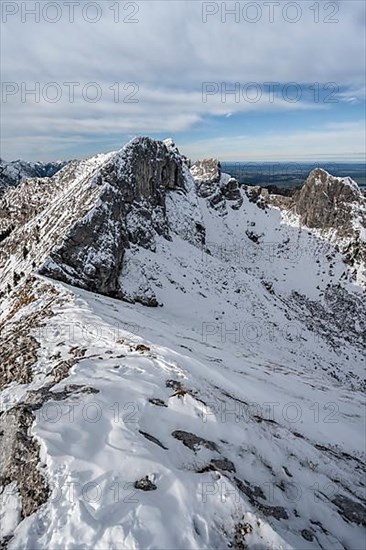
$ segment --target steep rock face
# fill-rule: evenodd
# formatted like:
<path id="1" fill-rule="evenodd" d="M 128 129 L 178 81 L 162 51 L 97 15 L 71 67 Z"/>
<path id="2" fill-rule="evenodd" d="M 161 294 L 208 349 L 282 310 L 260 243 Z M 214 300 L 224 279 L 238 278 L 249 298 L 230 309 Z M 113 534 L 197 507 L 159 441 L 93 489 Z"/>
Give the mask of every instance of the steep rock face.
<path id="1" fill-rule="evenodd" d="M 164 143 L 142 138 L 133 141 L 118 154 L 105 163 L 93 178 L 93 184 L 101 187 L 97 203 L 87 216 L 72 227 L 61 246 L 51 252 L 49 259 L 41 269 L 40 273 L 68 282 L 76 282 L 78 286 L 120 298 L 125 298 L 121 285 L 121 275 L 125 251 L 134 245 L 154 251 L 156 246 L 156 235 L 171 240 L 169 222 L 166 211 L 166 197 L 171 190 L 186 194 L 186 182 L 183 171 L 183 164 L 178 155 L 168 149 Z M 156 305 L 156 299 L 152 297 L 150 305 Z"/>
<path id="2" fill-rule="evenodd" d="M 41 266 L 45 261 L 53 248 L 59 246 L 74 223 L 84 216 L 96 204 L 99 188 L 90 184 L 90 178 L 111 155 L 99 155 L 87 161 L 81 161 L 71 169 L 68 168 L 41 184 L 38 179 L 32 180 L 27 180 L 15 189 L 10 189 L 5 193 L 0 202 L 0 291 L 9 293 L 23 277 Z"/>
<path id="3" fill-rule="evenodd" d="M 351 178 L 338 178 L 331 175 L 323 169 L 315 169 L 310 174 L 301 190 L 294 194 L 294 211 L 299 215 L 301 223 L 313 230 L 319 231 L 321 235 L 330 240 L 344 255 L 345 262 L 356 268 L 358 277 L 361 281 L 365 281 L 366 251 L 366 200 L 358 186 Z"/>
<path id="4" fill-rule="evenodd" d="M 338 178 L 331 175 L 322 169 L 316 169 L 311 172 L 302 188 L 297 194 L 295 198 L 296 206 L 296 212 L 300 215 L 302 223 L 310 228 L 327 229 L 336 228 L 338 235 L 347 237 L 354 236 L 355 227 L 354 224 L 354 214 L 363 201 L 363 197 L 359 188 L 355 182 L 350 178 Z M 365 229 L 366 227 L 365 210 L 360 221 Z"/>
<path id="5" fill-rule="evenodd" d="M 126 297 L 122 289 L 121 276 L 125 251 L 132 246 L 139 246 L 154 251 L 157 236 L 171 239 L 170 231 L 178 233 L 184 228 L 186 238 L 202 243 L 202 228 L 198 221 L 191 195 L 193 184 L 183 158 L 179 156 L 173 143 L 165 143 L 146 138 L 136 138 L 117 153 L 98 156 L 66 168 L 53 178 L 43 187 L 38 180 L 28 180 L 18 189 L 7 192 L 0 204 L 2 241 L 0 251 L 0 264 L 3 269 L 2 282 L 14 287 L 19 279 L 36 267 L 41 274 L 93 291 L 119 298 Z M 184 220 L 184 226 L 167 215 L 166 200 L 171 192 L 179 193 L 183 211 L 191 214 L 188 221 Z M 152 295 L 149 305 L 156 305 L 156 301 Z"/>

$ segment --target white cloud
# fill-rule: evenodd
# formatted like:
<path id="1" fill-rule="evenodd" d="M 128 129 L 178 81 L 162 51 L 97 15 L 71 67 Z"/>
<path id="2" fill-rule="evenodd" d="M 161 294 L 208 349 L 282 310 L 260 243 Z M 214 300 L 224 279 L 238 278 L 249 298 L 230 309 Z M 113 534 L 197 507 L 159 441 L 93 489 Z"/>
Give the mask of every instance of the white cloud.
<path id="1" fill-rule="evenodd" d="M 342 102 L 359 100 L 359 92 L 364 86 L 365 58 L 359 53 L 365 51 L 365 34 L 361 23 L 365 13 L 365 3 L 351 0 L 339 2 L 338 23 L 323 23 L 324 18 L 332 13 L 320 2 L 319 23 L 314 22 L 313 2 L 301 1 L 302 18 L 296 23 L 285 22 L 282 12 L 284 2 L 275 13 L 274 23 L 268 22 L 268 11 L 263 8 L 262 17 L 257 23 L 248 23 L 242 19 L 237 23 L 229 15 L 226 23 L 222 22 L 220 13 L 221 2 L 217 2 L 219 13 L 202 22 L 202 2 L 153 0 L 137 2 L 139 23 L 114 22 L 111 7 L 117 3 L 107 0 L 99 3 L 102 10 L 101 20 L 94 24 L 85 22 L 80 15 L 86 0 L 82 0 L 75 9 L 75 22 L 68 22 L 67 2 L 59 2 L 62 18 L 55 24 L 44 21 L 35 24 L 31 15 L 24 24 L 20 20 L 20 13 L 10 16 L 3 26 L 2 47 L 2 81 L 15 83 L 56 82 L 66 94 L 64 82 L 97 82 L 103 92 L 101 100 L 94 104 L 81 99 L 69 104 L 64 95 L 58 103 L 52 104 L 41 100 L 38 104 L 31 100 L 21 103 L 19 94 L 2 105 L 3 156 L 29 156 L 30 152 L 26 136 L 59 138 L 61 152 L 68 137 L 70 145 L 78 138 L 85 144 L 97 142 L 97 135 L 103 141 L 106 136 L 130 133 L 178 133 L 204 126 L 209 116 L 228 117 L 247 112 L 297 111 L 328 108 L 305 97 L 295 104 L 277 98 L 272 104 L 265 93 L 256 104 L 241 99 L 237 104 L 230 96 L 225 104 L 218 93 L 203 103 L 201 91 L 202 82 L 241 83 L 255 82 L 262 86 L 264 82 L 296 83 L 335 82 L 341 87 L 352 87 L 348 96 L 343 91 L 338 97 Z M 116 83 L 134 82 L 139 86 L 138 103 L 114 103 L 110 86 Z M 120 19 L 128 16 L 130 9 L 124 10 L 126 2 L 120 2 Z M 47 140 L 40 154 L 47 155 Z M 230 9 L 236 2 L 226 2 Z M 12 138 L 19 138 L 18 148 Z M 32 155 L 37 153 L 32 144 Z M 28 2 L 29 8 L 37 2 Z"/>
<path id="2" fill-rule="evenodd" d="M 364 123 L 355 123 L 329 124 L 323 127 L 305 131 L 301 130 L 288 132 L 278 129 L 269 134 L 257 136 L 248 135 L 236 136 L 231 139 L 225 138 L 216 138 L 196 141 L 181 147 L 184 153 L 193 159 L 208 157 L 219 158 L 223 161 L 232 161 L 245 160 L 250 161 L 283 160 L 309 160 L 324 159 L 340 160 L 344 158 L 351 160 L 363 160 L 366 147 L 366 139 Z"/>

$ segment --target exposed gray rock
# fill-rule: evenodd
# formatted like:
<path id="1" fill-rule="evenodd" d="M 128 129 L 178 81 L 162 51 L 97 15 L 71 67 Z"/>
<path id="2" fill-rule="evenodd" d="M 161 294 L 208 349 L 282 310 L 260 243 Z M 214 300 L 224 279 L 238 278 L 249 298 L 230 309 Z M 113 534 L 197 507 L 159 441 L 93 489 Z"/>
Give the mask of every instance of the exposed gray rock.
<path id="1" fill-rule="evenodd" d="M 99 202 L 91 212 L 88 218 L 75 223 L 59 249 L 51 252 L 49 261 L 41 268 L 41 273 L 68 282 L 73 282 L 85 288 L 118 298 L 123 298 L 119 280 L 125 251 L 132 243 L 153 250 L 155 249 L 155 233 L 169 239 L 169 231 L 165 211 L 165 194 L 168 189 L 184 188 L 184 179 L 181 166 L 174 155 L 169 152 L 164 144 L 145 138 L 136 140 L 124 148 L 117 157 L 112 157 L 99 171 L 94 178 L 102 188 L 99 198 Z"/>
<path id="2" fill-rule="evenodd" d="M 158 398 L 152 398 L 148 400 L 150 403 L 156 406 L 167 407 L 167 404 L 162 400 Z"/>
<path id="3" fill-rule="evenodd" d="M 214 451 L 218 451 L 218 448 L 215 442 L 210 441 L 191 433 L 180 430 L 175 430 L 172 434 L 173 437 L 179 440 L 187 447 L 194 451 L 195 451 L 201 447 L 204 447 L 210 450 Z"/>
<path id="4" fill-rule="evenodd" d="M 314 536 L 313 536 L 312 532 L 306 529 L 303 529 L 301 532 L 302 537 L 306 540 L 310 542 L 312 542 L 314 540 Z"/>
<path id="5" fill-rule="evenodd" d="M 139 433 L 145 437 L 147 439 L 160 447 L 165 450 L 168 450 L 168 448 L 161 443 L 157 438 L 141 430 L 139 430 Z"/>
<path id="6" fill-rule="evenodd" d="M 212 466 L 216 469 L 222 471 L 234 472 L 236 471 L 235 466 L 232 461 L 231 461 L 224 457 L 217 459 L 212 459 L 211 462 Z"/>
<path id="7" fill-rule="evenodd" d="M 29 383 L 33 379 L 32 367 L 38 360 L 37 352 L 39 345 L 35 338 L 28 334 L 19 334 L 12 332 L 7 339 L 3 339 L 0 344 L 0 355 L 1 359 L 0 366 L 0 389 L 12 382 L 17 382 L 23 384 Z"/>
<path id="8" fill-rule="evenodd" d="M 35 419 L 34 412 L 40 409 L 47 401 L 62 401 L 74 394 L 81 393 L 98 393 L 93 387 L 73 385 L 66 386 L 63 390 L 55 392 L 51 391 L 52 387 L 56 384 L 57 380 L 52 380 L 38 390 L 29 391 L 22 402 L 5 412 L 0 413 L 0 486 L 6 486 L 16 482 L 19 493 L 21 497 L 22 517 L 27 517 L 36 511 L 40 506 L 46 502 L 50 494 L 48 483 L 40 468 L 40 448 L 36 438 L 31 435 L 30 431 Z M 68 370 L 65 370 L 65 378 L 68 374 Z M 69 366 L 75 365 L 75 360 Z"/>
<path id="9" fill-rule="evenodd" d="M 39 468 L 39 446 L 35 438 L 31 436 L 30 429 L 34 421 L 34 417 L 30 409 L 23 405 L 19 405 L 7 412 L 0 415 L 0 485 L 6 486 L 16 481 L 21 500 L 22 510 L 22 518 L 27 517 L 37 510 L 42 504 L 46 502 L 50 492 L 45 478 Z"/>
<path id="10" fill-rule="evenodd" d="M 142 479 L 135 482 L 134 486 L 137 490 L 138 489 L 145 491 L 152 491 L 157 489 L 157 486 L 150 480 L 149 479 L 147 475 L 146 477 Z"/>
<path id="11" fill-rule="evenodd" d="M 302 188 L 294 195 L 295 211 L 300 217 L 301 223 L 312 229 L 316 229 L 320 231 L 334 243 L 344 255 L 345 262 L 352 266 L 356 264 L 364 266 L 360 269 L 365 269 L 366 261 L 366 244 L 364 236 L 366 229 L 366 200 L 356 183 L 350 178 L 336 178 L 324 170 L 318 168 L 311 172 Z"/>
<path id="12" fill-rule="evenodd" d="M 269 198 L 269 194 L 267 189 L 256 186 L 244 186 L 244 191 L 250 202 L 256 204 L 260 208 L 264 210 L 268 203 Z"/>
<path id="13" fill-rule="evenodd" d="M 226 213 L 227 202 L 232 209 L 239 209 L 243 202 L 242 195 L 240 191 L 238 181 L 227 174 L 222 173 L 220 162 L 216 159 L 206 159 L 201 161 L 197 161 L 191 168 L 191 173 L 195 181 L 198 196 L 208 199 L 208 202 L 211 207 L 223 213 Z"/>
<path id="14" fill-rule="evenodd" d="M 215 191 L 220 181 L 221 177 L 221 167 L 220 162 L 216 159 L 204 159 L 193 164 L 191 168 L 191 173 L 195 180 L 199 196 L 206 198 L 212 195 Z"/>
<path id="15" fill-rule="evenodd" d="M 165 383 L 166 387 L 169 388 L 173 389 L 175 391 L 181 390 L 182 388 L 182 383 L 179 381 L 168 379 Z"/>
<path id="16" fill-rule="evenodd" d="M 220 188 L 223 196 L 229 201 L 235 201 L 234 205 L 231 205 L 233 209 L 239 209 L 242 204 L 243 200 L 240 191 L 238 182 L 235 178 L 231 178 L 226 181 L 224 180 Z"/>
<path id="17" fill-rule="evenodd" d="M 362 200 L 362 195 L 356 183 L 349 178 L 338 178 L 331 175 L 323 169 L 318 168 L 311 172 L 300 191 L 295 196 L 296 212 L 300 215 L 302 223 L 310 228 L 329 229 L 336 228 L 340 236 L 353 236 L 354 232 L 352 207 L 353 203 L 357 203 Z M 366 229 L 366 219 L 364 219 L 364 226 Z"/>
<path id="18" fill-rule="evenodd" d="M 338 494 L 333 498 L 332 502 L 337 506 L 340 511 L 341 515 L 345 517 L 349 521 L 353 523 L 360 524 L 366 527 L 366 507 L 360 503 L 356 502 L 344 495 Z"/>
<path id="19" fill-rule="evenodd" d="M 253 532 L 253 528 L 251 524 L 247 522 L 238 522 L 235 526 L 233 540 L 230 546 L 236 550 L 248 550 L 249 547 L 245 538 L 245 537 Z"/>
<path id="20" fill-rule="evenodd" d="M 48 317 L 52 316 L 51 303 L 62 303 L 62 297 L 54 294 L 54 287 L 46 283 L 40 283 L 34 284 L 35 279 L 32 275 L 23 284 L 19 285 L 17 294 L 10 310 L 0 325 L 2 336 L 0 344 L 0 389 L 13 382 L 24 384 L 31 382 L 33 378 L 33 368 L 38 360 L 39 343 L 32 333 L 36 333 Z M 32 306 L 43 293 L 49 293 L 48 307 L 33 310 Z M 12 322 L 19 310 L 26 310 L 18 321 Z"/>

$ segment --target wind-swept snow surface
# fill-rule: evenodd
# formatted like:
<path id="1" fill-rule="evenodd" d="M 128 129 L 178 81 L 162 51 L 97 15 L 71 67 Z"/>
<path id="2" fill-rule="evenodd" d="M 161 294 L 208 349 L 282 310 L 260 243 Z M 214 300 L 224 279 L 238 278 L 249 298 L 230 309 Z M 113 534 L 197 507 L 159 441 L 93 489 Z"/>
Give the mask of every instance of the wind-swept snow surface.
<path id="1" fill-rule="evenodd" d="M 187 303 L 184 293 L 171 289 L 173 301 L 164 308 L 148 309 L 140 305 L 130 305 L 83 291 L 56 286 L 56 293 L 63 293 L 63 305 L 55 307 L 51 318 L 34 331 L 40 343 L 35 379 L 25 387 L 13 383 L 2 392 L 3 409 L 8 410 L 41 384 L 42 374 L 52 371 L 53 365 L 80 356 L 64 380 L 53 386 L 47 401 L 35 411 L 36 419 L 30 433 L 40 446 L 40 465 L 52 492 L 44 505 L 18 525 L 8 548 L 222 548 L 238 539 L 253 548 L 361 548 L 364 540 L 363 519 L 364 400 L 361 391 L 353 388 L 352 373 L 360 358 L 349 346 L 338 352 L 299 323 L 292 325 L 292 335 L 284 333 L 285 320 L 279 313 L 277 331 L 256 336 L 257 327 L 251 317 L 244 317 L 248 329 L 238 341 L 231 326 L 226 326 L 227 334 L 214 330 L 217 302 L 198 295 Z M 15 486 L 6 486 L 3 494 L 2 525 L 11 525 L 19 497 Z M 326 366 L 343 362 L 342 384 L 327 373 Z M 147 478 L 154 490 L 146 491 L 136 488 L 134 483 Z"/>

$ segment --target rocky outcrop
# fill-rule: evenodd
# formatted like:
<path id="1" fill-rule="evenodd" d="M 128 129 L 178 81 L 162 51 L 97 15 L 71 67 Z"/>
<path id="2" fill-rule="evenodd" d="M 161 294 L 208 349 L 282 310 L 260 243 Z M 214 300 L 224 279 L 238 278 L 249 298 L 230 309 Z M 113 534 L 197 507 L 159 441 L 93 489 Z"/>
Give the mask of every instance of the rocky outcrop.
<path id="1" fill-rule="evenodd" d="M 191 168 L 191 173 L 195 181 L 198 197 L 207 198 L 209 205 L 219 211 L 225 214 L 227 202 L 232 209 L 239 209 L 243 202 L 243 199 L 239 187 L 238 181 L 227 174 L 222 172 L 220 162 L 216 159 L 206 159 L 201 161 L 197 161 Z"/>
<path id="2" fill-rule="evenodd" d="M 360 225 L 366 229 L 366 210 L 359 207 L 363 206 L 365 208 L 364 200 L 360 190 L 356 183 L 349 178 L 338 178 L 331 175 L 324 170 L 318 168 L 311 172 L 300 191 L 295 196 L 295 207 L 296 213 L 300 215 L 301 222 L 308 227 L 326 230 L 335 228 L 340 237 L 353 237 L 355 233 L 355 215 L 360 213 Z"/>
<path id="3" fill-rule="evenodd" d="M 285 209 L 292 209 L 294 205 L 294 196 L 298 189 L 292 189 L 282 188 L 275 186 L 268 186 L 264 187 L 243 185 L 244 191 L 250 202 L 255 203 L 260 209 L 265 209 L 269 206 L 273 206 Z"/>
<path id="4" fill-rule="evenodd" d="M 336 249 L 342 253 L 345 263 L 353 268 L 354 276 L 363 287 L 366 283 L 366 200 L 365 196 L 358 186 L 351 178 L 339 178 L 331 175 L 320 167 L 311 172 L 302 187 L 289 190 L 271 186 L 264 188 L 257 186 L 243 186 L 246 195 L 251 203 L 255 203 L 259 208 L 266 209 L 269 205 L 281 209 L 286 217 L 295 215 L 291 222 L 297 221 L 299 225 L 307 228 L 321 237 L 331 242 Z"/>
<path id="5" fill-rule="evenodd" d="M 206 198 L 214 193 L 220 181 L 221 177 L 221 167 L 220 162 L 216 159 L 204 159 L 193 164 L 191 168 L 191 173 L 194 178 L 196 185 L 198 194 L 202 197 Z"/>
<path id="6" fill-rule="evenodd" d="M 323 169 L 318 168 L 311 172 L 300 191 L 296 192 L 294 196 L 294 211 L 299 216 L 301 224 L 320 233 L 324 237 L 331 241 L 344 256 L 345 263 L 355 267 L 356 275 L 361 282 L 366 280 L 365 276 L 366 260 L 366 200 L 356 182 L 349 178 L 339 178 L 331 175 Z"/>
<path id="7" fill-rule="evenodd" d="M 262 188 L 258 186 L 245 186 L 244 188 L 246 196 L 247 196 L 250 202 L 256 204 L 259 208 L 264 209 L 268 206 L 269 193 L 266 188 Z"/>

